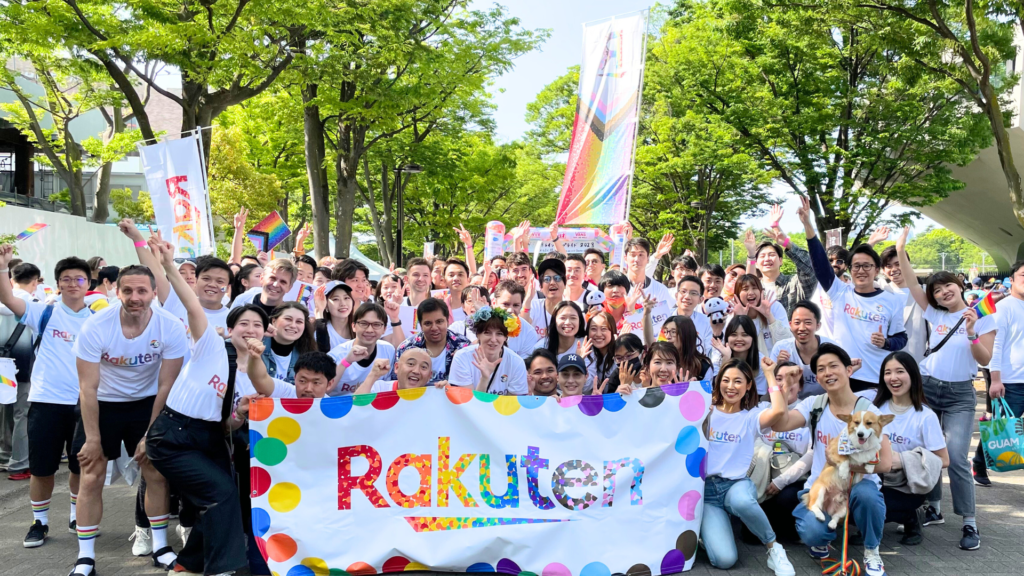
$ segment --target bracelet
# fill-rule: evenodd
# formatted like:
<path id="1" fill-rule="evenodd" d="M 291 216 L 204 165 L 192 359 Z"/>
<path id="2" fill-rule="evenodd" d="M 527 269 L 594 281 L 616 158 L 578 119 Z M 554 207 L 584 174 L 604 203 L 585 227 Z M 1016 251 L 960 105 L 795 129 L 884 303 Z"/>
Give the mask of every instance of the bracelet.
<path id="1" fill-rule="evenodd" d="M 777 386 L 772 386 L 770 387 L 769 388 L 769 393 L 781 392 L 782 391 L 781 387 Z"/>
<path id="2" fill-rule="evenodd" d="M 146 246 L 147 245 L 145 241 L 142 240 L 134 242 L 134 247 L 138 248 L 142 248 Z"/>
<path id="3" fill-rule="evenodd" d="M 351 363 L 345 359 L 342 359 L 340 363 L 343 367 L 347 368 L 351 366 Z"/>
<path id="4" fill-rule="evenodd" d="M 791 243 L 790 238 L 786 237 L 781 244 L 782 248 L 787 250 Z"/>
<path id="5" fill-rule="evenodd" d="M 969 340 L 971 343 L 971 345 L 979 344 L 980 342 L 980 337 L 977 337 L 976 335 L 976 337 L 972 339 L 970 337 Z"/>
<path id="6" fill-rule="evenodd" d="M 5 268 L 0 269 L 0 273 L 9 273 L 9 267 L 5 267 Z"/>
<path id="7" fill-rule="evenodd" d="M 403 321 L 399 320 L 397 321 L 393 321 L 389 324 L 393 327 L 396 327 L 401 326 L 402 322 Z"/>

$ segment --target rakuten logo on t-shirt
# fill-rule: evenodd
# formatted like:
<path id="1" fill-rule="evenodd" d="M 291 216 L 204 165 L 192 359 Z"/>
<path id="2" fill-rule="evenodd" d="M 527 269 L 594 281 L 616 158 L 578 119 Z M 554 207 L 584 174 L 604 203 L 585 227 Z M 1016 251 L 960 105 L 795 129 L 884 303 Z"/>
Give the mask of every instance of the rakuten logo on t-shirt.
<path id="1" fill-rule="evenodd" d="M 122 357 L 124 356 L 111 357 L 109 353 L 105 353 L 101 356 L 101 360 L 106 362 L 114 366 L 125 367 L 135 367 L 144 365 L 153 362 L 158 361 L 161 357 L 161 353 L 154 353 L 140 354 L 134 357 Z"/>
<path id="2" fill-rule="evenodd" d="M 900 435 L 895 433 L 884 433 L 890 440 L 891 444 L 898 445 L 903 445 L 911 443 L 911 439 Z"/>
<path id="3" fill-rule="evenodd" d="M 337 390 L 338 394 L 354 394 L 354 393 L 358 387 L 359 383 L 343 383 Z"/>
<path id="4" fill-rule="evenodd" d="M 831 436 L 825 434 L 818 430 L 816 434 L 817 441 L 822 445 L 827 447 L 832 438 Z"/>
<path id="5" fill-rule="evenodd" d="M 879 307 L 879 312 L 873 312 L 862 309 L 857 306 L 853 306 L 848 303 L 844 305 L 844 312 L 853 319 L 868 322 L 876 323 L 884 321 L 881 312 L 881 307 Z"/>
<path id="6" fill-rule="evenodd" d="M 219 398 L 223 398 L 226 390 L 226 383 L 221 380 L 218 375 L 214 375 L 208 383 L 212 387 L 216 390 L 217 395 Z"/>
<path id="7" fill-rule="evenodd" d="M 51 333 L 51 337 L 57 339 L 61 339 L 68 343 L 73 344 L 76 340 L 76 336 L 67 332 L 56 329 L 52 329 Z"/>
<path id="8" fill-rule="evenodd" d="M 735 443 L 739 441 L 739 435 L 725 432 L 721 432 L 710 429 L 708 437 L 710 442 L 729 443 Z"/>

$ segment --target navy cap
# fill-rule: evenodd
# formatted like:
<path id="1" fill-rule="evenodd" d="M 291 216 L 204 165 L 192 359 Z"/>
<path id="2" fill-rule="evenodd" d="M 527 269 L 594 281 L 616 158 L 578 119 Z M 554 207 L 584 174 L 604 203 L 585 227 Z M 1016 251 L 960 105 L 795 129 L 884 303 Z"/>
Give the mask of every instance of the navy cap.
<path id="1" fill-rule="evenodd" d="M 544 260 L 538 265 L 537 274 L 538 282 L 542 278 L 545 272 L 551 271 L 562 277 L 564 282 L 566 274 L 566 268 L 564 262 L 556 258 L 549 258 Z"/>
<path id="2" fill-rule="evenodd" d="M 570 367 L 574 367 L 584 374 L 587 372 L 583 358 L 574 353 L 563 356 L 558 363 L 558 371 L 559 373 Z"/>

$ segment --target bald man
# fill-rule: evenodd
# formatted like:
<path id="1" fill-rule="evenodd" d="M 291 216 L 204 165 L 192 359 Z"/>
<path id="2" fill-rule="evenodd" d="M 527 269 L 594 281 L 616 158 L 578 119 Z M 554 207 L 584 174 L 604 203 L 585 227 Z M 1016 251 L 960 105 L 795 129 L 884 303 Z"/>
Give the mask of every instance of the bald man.
<path id="1" fill-rule="evenodd" d="M 397 359 L 395 369 L 396 381 L 386 381 L 378 379 L 390 373 L 390 362 L 386 359 L 380 359 L 376 360 L 370 372 L 354 394 L 362 394 L 401 390 L 428 386 L 432 373 L 432 360 L 428 352 L 421 348 L 408 348 L 401 357 Z M 438 381 L 435 386 L 442 389 L 447 385 L 447 381 Z"/>

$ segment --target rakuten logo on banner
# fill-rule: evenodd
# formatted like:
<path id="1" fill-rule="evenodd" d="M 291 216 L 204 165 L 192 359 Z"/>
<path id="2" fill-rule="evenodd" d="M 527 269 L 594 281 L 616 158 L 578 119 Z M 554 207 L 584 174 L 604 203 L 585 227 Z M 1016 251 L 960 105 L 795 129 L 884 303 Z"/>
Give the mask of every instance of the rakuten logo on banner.
<path id="1" fill-rule="evenodd" d="M 176 247 L 175 258 L 194 258 L 200 255 L 213 253 L 214 247 L 208 193 L 198 134 L 188 137 L 140 147 L 140 153 L 158 227 L 163 237 Z"/>

